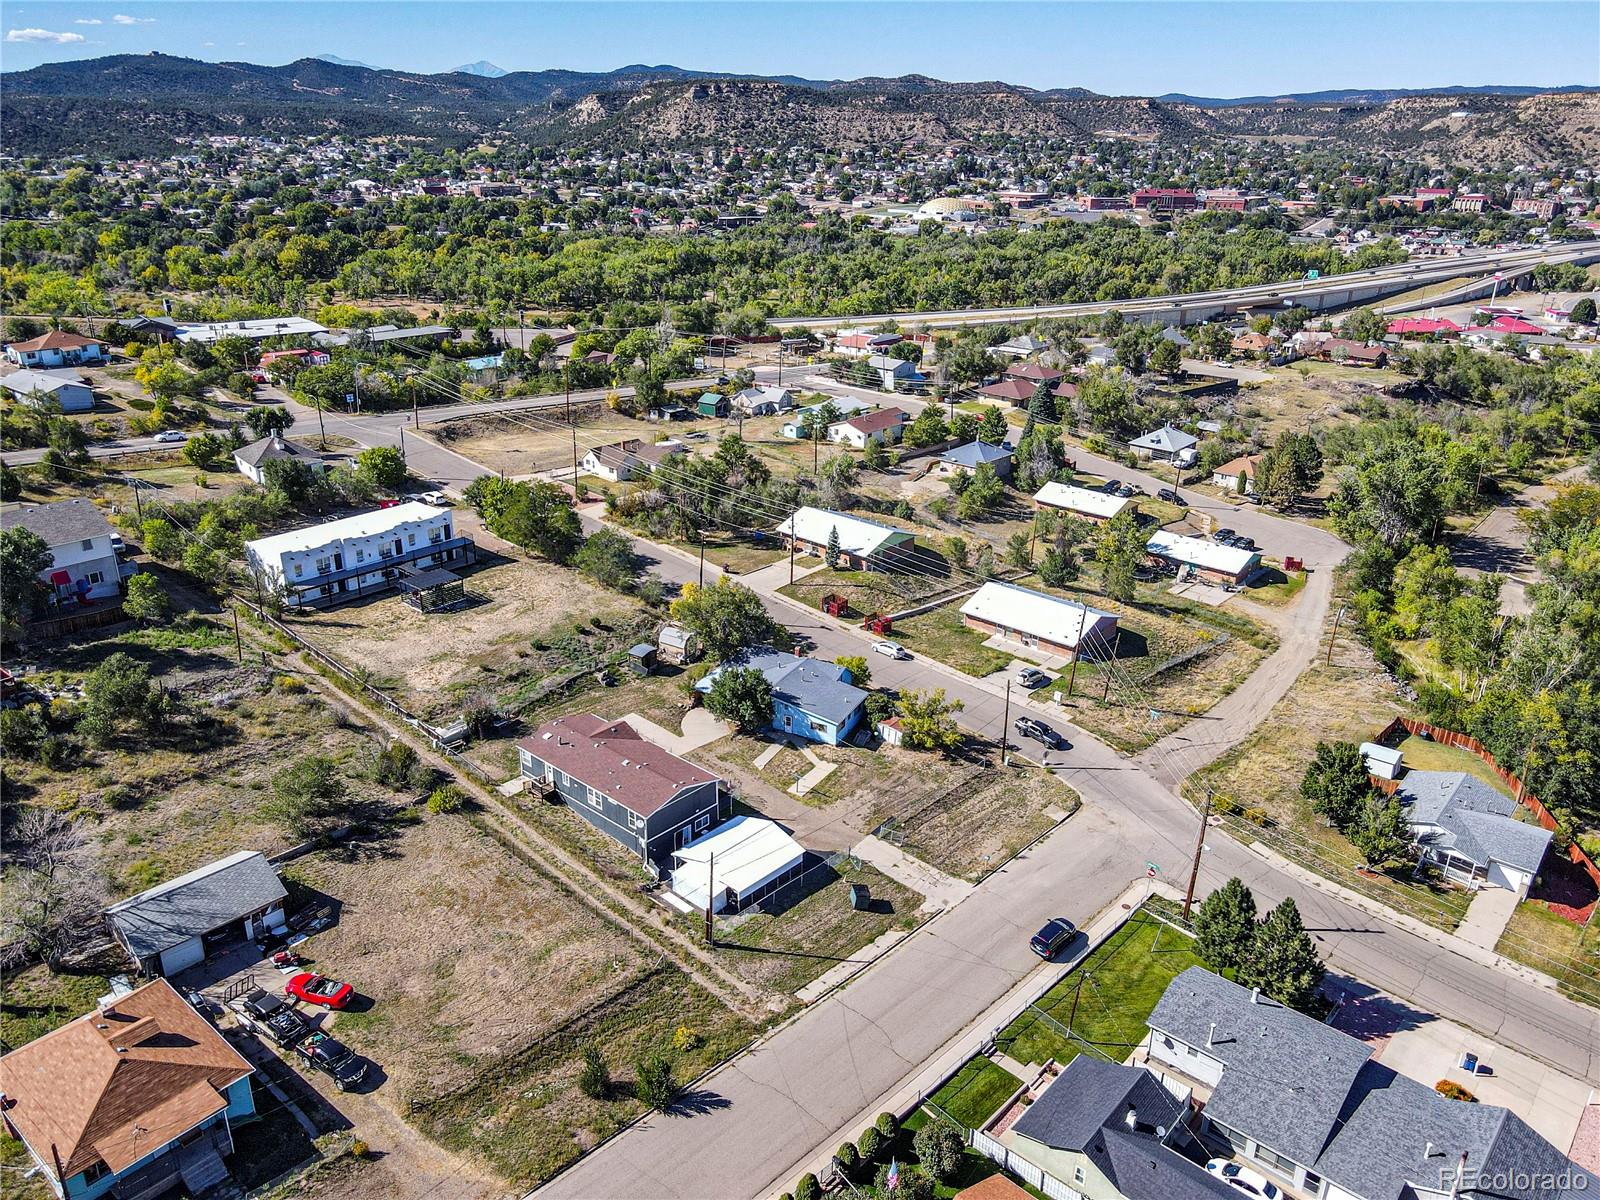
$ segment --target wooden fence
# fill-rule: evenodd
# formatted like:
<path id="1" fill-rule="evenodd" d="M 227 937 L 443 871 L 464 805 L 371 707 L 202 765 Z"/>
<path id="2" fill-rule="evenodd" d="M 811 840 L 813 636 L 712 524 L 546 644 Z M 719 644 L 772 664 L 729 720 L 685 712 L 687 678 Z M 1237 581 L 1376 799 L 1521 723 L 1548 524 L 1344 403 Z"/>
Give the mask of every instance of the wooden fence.
<path id="1" fill-rule="evenodd" d="M 1520 804 L 1529 810 L 1543 829 L 1560 832 L 1559 823 L 1516 774 L 1500 766 L 1494 757 L 1477 739 L 1459 732 L 1445 729 L 1408 717 L 1396 717 L 1374 739 L 1378 744 L 1391 745 L 1402 739 L 1402 735 L 1422 736 L 1440 744 L 1467 751 L 1489 766 L 1511 791 Z M 1600 870 L 1589 856 L 1575 841 L 1571 841 L 1566 851 L 1567 859 L 1586 873 L 1600 889 Z"/>

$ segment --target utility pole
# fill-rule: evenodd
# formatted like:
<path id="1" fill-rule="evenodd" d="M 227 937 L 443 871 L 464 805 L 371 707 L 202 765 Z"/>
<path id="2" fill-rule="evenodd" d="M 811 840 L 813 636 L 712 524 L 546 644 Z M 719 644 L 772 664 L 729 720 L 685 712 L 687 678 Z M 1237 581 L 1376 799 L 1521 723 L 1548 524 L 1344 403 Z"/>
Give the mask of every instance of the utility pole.
<path id="1" fill-rule="evenodd" d="M 703 530 L 699 534 L 699 575 L 698 580 L 699 586 L 704 587 L 705 547 L 705 536 Z"/>
<path id="2" fill-rule="evenodd" d="M 406 453 L 404 439 L 404 429 L 403 424 L 398 428 L 399 440 L 399 448 L 402 458 L 403 464 L 406 460 Z"/>
<path id="3" fill-rule="evenodd" d="M 791 513 L 789 520 L 791 527 L 790 531 L 789 562 L 789 584 L 793 584 L 795 580 L 795 549 L 797 537 L 797 532 L 795 528 L 795 513 Z"/>
<path id="4" fill-rule="evenodd" d="M 1345 607 L 1341 606 L 1337 613 L 1333 628 L 1331 632 L 1325 661 L 1327 665 L 1331 665 L 1331 659 L 1338 630 L 1340 623 L 1345 612 Z"/>
<path id="5" fill-rule="evenodd" d="M 576 485 L 579 475 L 579 468 L 578 447 L 576 437 L 576 426 L 574 422 L 570 427 L 571 431 L 573 464 L 572 473 L 572 477 L 574 489 L 576 489 Z"/>
<path id="6" fill-rule="evenodd" d="M 1005 703 L 1003 721 L 1001 733 L 1001 766 L 1009 766 L 1009 736 L 1010 724 L 1009 720 L 1010 680 L 1009 675 L 1006 681 L 1004 699 Z"/>
<path id="7" fill-rule="evenodd" d="M 315 406 L 317 412 L 319 425 L 320 449 L 325 451 L 327 449 L 325 428 L 324 423 L 322 406 L 320 403 Z"/>
<path id="8" fill-rule="evenodd" d="M 238 611 L 237 606 L 233 606 L 233 622 L 236 647 L 236 657 L 239 663 L 242 664 L 242 644 L 240 633 Z"/>
<path id="9" fill-rule="evenodd" d="M 1182 916 L 1185 922 L 1189 921 L 1198 876 L 1212 802 L 1212 791 L 1208 786 L 1205 800 L 1200 813 L 1200 825 L 1185 897 Z"/>
<path id="10" fill-rule="evenodd" d="M 1083 648 L 1081 638 L 1079 644 L 1075 649 L 1070 665 L 1068 686 L 1066 694 L 1070 698 L 1073 694 L 1076 672 Z"/>
<path id="11" fill-rule="evenodd" d="M 778 367 L 777 382 L 781 387 L 782 381 L 784 350 L 784 345 L 780 338 L 778 357 Z"/>
<path id="12" fill-rule="evenodd" d="M 413 408 L 413 422 L 414 428 L 420 428 L 419 414 L 418 409 L 418 397 L 415 385 L 412 386 Z"/>
<path id="13" fill-rule="evenodd" d="M 138 518 L 141 524 L 143 523 L 142 493 L 140 487 L 140 481 L 136 478 L 130 477 L 133 488 Z"/>

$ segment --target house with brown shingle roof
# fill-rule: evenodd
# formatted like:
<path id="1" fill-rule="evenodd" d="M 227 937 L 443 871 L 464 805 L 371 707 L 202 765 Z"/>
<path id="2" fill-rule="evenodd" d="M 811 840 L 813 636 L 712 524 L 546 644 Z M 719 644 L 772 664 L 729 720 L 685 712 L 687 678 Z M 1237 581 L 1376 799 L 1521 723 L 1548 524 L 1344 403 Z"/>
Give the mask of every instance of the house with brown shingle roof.
<path id="1" fill-rule="evenodd" d="M 518 743 L 521 776 L 534 786 L 558 795 L 572 811 L 638 855 L 647 864 L 670 870 L 671 855 L 719 821 L 722 797 L 721 778 L 651 742 L 624 720 L 608 721 L 593 714 L 573 714 L 548 721 Z"/>
<path id="2" fill-rule="evenodd" d="M 1215 468 L 1212 479 L 1213 486 L 1247 495 L 1254 494 L 1256 475 L 1262 455 L 1258 454 L 1251 454 L 1238 457 Z"/>
<path id="3" fill-rule="evenodd" d="M 157 979 L 126 994 L 104 998 L 98 1008 L 0 1058 L 0 1091 L 5 1131 L 22 1142 L 56 1196 L 87 1200 L 107 1194 L 130 1197 L 152 1195 L 181 1184 L 194 1194 L 228 1177 L 223 1159 L 233 1153 L 232 1124 L 254 1115 L 250 1064 L 165 980 Z"/>
<path id="4" fill-rule="evenodd" d="M 58 330 L 53 330 L 32 339 L 8 344 L 5 348 L 5 356 L 12 362 L 24 367 L 46 368 L 105 363 L 105 342 Z"/>

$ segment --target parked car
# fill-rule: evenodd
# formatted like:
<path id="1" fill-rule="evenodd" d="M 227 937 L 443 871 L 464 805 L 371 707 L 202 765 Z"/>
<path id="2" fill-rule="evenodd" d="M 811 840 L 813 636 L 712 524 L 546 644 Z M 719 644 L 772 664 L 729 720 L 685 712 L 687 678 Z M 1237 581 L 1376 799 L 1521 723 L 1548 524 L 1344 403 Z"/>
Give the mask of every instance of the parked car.
<path id="1" fill-rule="evenodd" d="M 1055 918 L 1046 923 L 1030 940 L 1030 947 L 1041 959 L 1050 960 L 1073 940 L 1077 932 L 1073 923 L 1063 918 Z"/>
<path id="2" fill-rule="evenodd" d="M 1102 486 L 1101 490 L 1107 494 L 1114 494 L 1121 485 L 1118 480 L 1108 478 Z"/>
<path id="3" fill-rule="evenodd" d="M 1251 537 L 1241 535 L 1234 538 L 1231 544 L 1235 547 L 1249 551 L 1255 551 L 1258 549 L 1257 545 Z"/>
<path id="4" fill-rule="evenodd" d="M 1055 748 L 1066 749 L 1070 748 L 1065 739 L 1052 728 L 1040 720 L 1030 717 L 1020 717 L 1012 724 L 1019 737 L 1040 741 L 1047 749 Z"/>
<path id="5" fill-rule="evenodd" d="M 1225 1159 L 1213 1158 L 1206 1165 L 1207 1171 L 1221 1178 L 1241 1192 L 1267 1200 L 1284 1200 L 1282 1191 L 1258 1172 Z"/>
<path id="6" fill-rule="evenodd" d="M 1187 502 L 1175 489 L 1169 488 L 1163 488 L 1158 490 L 1157 495 L 1159 499 L 1172 503 L 1180 507 L 1187 507 Z"/>
<path id="7" fill-rule="evenodd" d="M 1214 531 L 1212 535 L 1214 541 L 1225 544 L 1229 539 L 1235 535 L 1236 531 L 1230 528 L 1221 528 Z"/>
<path id="8" fill-rule="evenodd" d="M 305 1017 L 278 997 L 258 987 L 232 999 L 228 1004 L 244 1026 L 285 1047 L 293 1046 L 310 1034 L 311 1028 Z"/>
<path id="9" fill-rule="evenodd" d="M 1040 669 L 1030 666 L 1021 668 L 1017 673 L 1016 682 L 1022 687 L 1032 690 L 1042 687 L 1050 682 L 1050 676 Z"/>
<path id="10" fill-rule="evenodd" d="M 284 989 L 286 996 L 331 1009 L 343 1009 L 355 994 L 352 986 L 312 972 L 301 972 L 291 977 Z"/>
<path id="11" fill-rule="evenodd" d="M 1131 485 L 1124 483 L 1118 485 L 1115 490 L 1116 495 L 1123 498 L 1128 498 L 1136 495 L 1139 490 Z"/>
<path id="12" fill-rule="evenodd" d="M 346 1091 L 360 1083 L 366 1074 L 367 1062 L 336 1040 L 319 1031 L 294 1046 L 294 1053 L 311 1067 L 330 1076 L 340 1091 Z"/>
<path id="13" fill-rule="evenodd" d="M 426 504 L 443 507 L 449 507 L 451 502 L 444 492 L 436 490 L 431 490 L 417 494 L 411 498 Z"/>
<path id="14" fill-rule="evenodd" d="M 898 660 L 908 660 L 912 657 L 909 651 L 895 641 L 883 640 L 873 643 L 871 649 L 876 653 Z"/>
<path id="15" fill-rule="evenodd" d="M 158 443 L 182 443 L 188 440 L 189 434 L 179 430 L 164 430 L 154 435 L 153 440 Z"/>

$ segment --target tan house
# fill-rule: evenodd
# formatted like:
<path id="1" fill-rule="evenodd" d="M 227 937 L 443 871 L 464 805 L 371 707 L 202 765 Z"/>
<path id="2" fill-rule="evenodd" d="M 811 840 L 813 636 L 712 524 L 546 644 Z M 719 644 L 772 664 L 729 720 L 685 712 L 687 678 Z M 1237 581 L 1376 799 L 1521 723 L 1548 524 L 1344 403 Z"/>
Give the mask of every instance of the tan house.
<path id="1" fill-rule="evenodd" d="M 1221 465 L 1213 471 L 1212 485 L 1237 494 L 1250 495 L 1255 493 L 1255 478 L 1262 456 L 1258 454 L 1241 456 Z"/>

